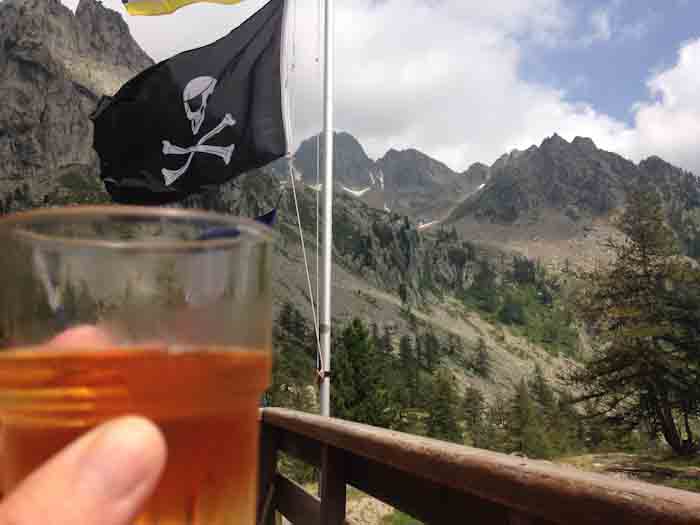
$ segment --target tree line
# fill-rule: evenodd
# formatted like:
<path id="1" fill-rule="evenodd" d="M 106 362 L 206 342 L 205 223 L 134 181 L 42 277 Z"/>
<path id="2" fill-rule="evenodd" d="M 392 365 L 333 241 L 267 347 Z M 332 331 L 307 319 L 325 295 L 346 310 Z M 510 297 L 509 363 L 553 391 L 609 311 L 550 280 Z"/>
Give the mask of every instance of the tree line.
<path id="1" fill-rule="evenodd" d="M 466 366 L 469 373 L 489 380 L 491 372 L 490 356 L 483 339 L 473 348 L 465 348 L 465 343 L 456 336 L 437 335 L 431 330 L 416 326 L 413 332 L 399 336 L 356 318 L 334 324 L 331 410 L 335 417 L 377 426 L 508 453 L 520 453 L 529 457 L 547 458 L 584 449 L 587 443 L 598 444 L 603 443 L 584 428 L 582 419 L 570 402 L 570 398 L 553 387 L 540 368 L 536 367 L 529 378 L 514 388 L 512 395 L 488 400 L 477 388 L 459 385 L 455 366 Z M 289 302 L 280 308 L 273 333 L 275 353 L 272 386 L 264 398 L 267 404 L 311 411 L 317 411 L 316 356 L 315 335 L 301 312 Z M 472 357 L 462 362 L 454 358 L 466 354 Z"/>
<path id="2" fill-rule="evenodd" d="M 410 332 L 400 335 L 356 319 L 334 323 L 332 412 L 336 417 L 494 450 L 544 458 L 579 452 L 639 447 L 663 441 L 677 454 L 688 455 L 697 453 L 700 416 L 700 271 L 697 264 L 681 256 L 674 236 L 665 223 L 662 204 L 656 192 L 641 188 L 629 193 L 627 207 L 616 223 L 625 236 L 624 240 L 608 240 L 607 247 L 616 255 L 610 265 L 587 271 L 571 271 L 575 313 L 594 343 L 589 354 L 579 356 L 580 363 L 553 383 L 539 367 L 513 388 L 512 395 L 488 399 L 473 387 L 458 384 L 456 367 L 467 367 L 467 373 L 488 378 L 491 373 L 490 355 L 483 341 L 468 349 L 459 337 L 439 335 L 413 321 Z M 269 403 L 307 410 L 316 409 L 315 339 L 302 314 L 289 302 L 281 307 L 275 329 L 275 364 L 273 385 L 266 397 Z M 543 306 L 556 303 L 538 265 L 518 258 L 513 263 L 512 283 L 532 287 Z M 492 268 L 484 265 L 471 286 L 472 301 L 487 301 L 491 291 L 504 285 L 497 282 Z M 508 304 L 502 301 L 494 314 L 516 323 L 518 313 L 503 313 Z"/>

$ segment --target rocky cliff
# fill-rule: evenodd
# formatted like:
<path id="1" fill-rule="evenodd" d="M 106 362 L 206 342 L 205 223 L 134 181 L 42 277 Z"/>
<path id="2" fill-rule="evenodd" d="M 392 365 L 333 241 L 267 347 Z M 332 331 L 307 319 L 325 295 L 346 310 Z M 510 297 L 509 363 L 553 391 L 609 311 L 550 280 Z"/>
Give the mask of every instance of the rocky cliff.
<path id="1" fill-rule="evenodd" d="M 524 232 L 531 239 L 572 237 L 589 230 L 596 224 L 608 224 L 624 205 L 627 192 L 633 187 L 646 186 L 660 193 L 665 205 L 668 218 L 686 252 L 696 255 L 700 253 L 700 244 L 697 239 L 700 228 L 700 183 L 694 175 L 671 165 L 655 156 L 636 164 L 614 153 L 599 149 L 590 138 L 577 137 L 570 143 L 555 133 L 540 144 L 523 151 L 515 151 L 501 157 L 490 169 L 490 178 L 483 188 L 467 198 L 453 211 L 449 221 L 472 231 L 480 230 L 491 233 L 497 231 Z"/>
<path id="2" fill-rule="evenodd" d="M 556 134 L 543 141 L 539 147 L 534 146 L 523 152 L 515 151 L 500 158 L 491 168 L 491 178 L 482 191 L 466 199 L 453 213 L 454 220 L 469 216 L 490 222 L 511 223 L 530 219 L 542 210 L 558 210 L 570 217 L 572 221 L 605 215 L 624 205 L 626 192 L 632 187 L 641 184 L 649 184 L 662 192 L 666 201 L 675 206 L 695 207 L 700 193 L 700 186 L 695 176 L 654 157 L 636 164 L 616 154 L 599 149 L 590 138 L 577 137 L 570 143 Z"/>
<path id="3" fill-rule="evenodd" d="M 347 132 L 335 133 L 334 164 L 334 179 L 337 191 L 358 198 L 373 208 L 407 215 L 426 222 L 442 218 L 447 210 L 473 191 L 488 178 L 488 167 L 478 163 L 464 173 L 457 173 L 441 162 L 415 149 L 400 150 L 392 149 L 376 161 L 370 159 L 357 139 Z M 304 182 L 314 186 L 319 167 L 317 154 L 322 146 L 317 136 L 303 142 L 294 156 L 294 165 Z M 278 169 L 283 176 L 283 169 Z"/>
<path id="4" fill-rule="evenodd" d="M 57 0 L 6 0 L 0 4 L 0 101 L 0 205 L 0 212 L 48 203 L 97 201 L 107 198 L 97 177 L 97 158 L 92 148 L 92 125 L 89 117 L 101 95 L 114 93 L 125 81 L 153 63 L 131 37 L 127 25 L 118 13 L 105 8 L 96 0 L 81 0 L 75 14 Z"/>

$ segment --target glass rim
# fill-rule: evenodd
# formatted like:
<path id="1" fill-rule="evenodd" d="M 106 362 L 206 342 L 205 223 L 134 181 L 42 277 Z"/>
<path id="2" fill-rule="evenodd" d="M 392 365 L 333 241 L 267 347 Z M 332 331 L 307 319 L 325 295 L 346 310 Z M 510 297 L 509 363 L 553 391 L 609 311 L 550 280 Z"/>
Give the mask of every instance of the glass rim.
<path id="1" fill-rule="evenodd" d="M 94 248 L 121 251 L 188 251 L 221 250 L 232 247 L 252 238 L 256 242 L 272 242 L 278 234 L 270 227 L 253 219 L 198 209 L 194 209 L 125 205 L 75 205 L 33 209 L 13 213 L 0 217 L 0 230 L 14 230 L 15 235 L 35 244 L 48 245 L 58 249 Z M 109 240 L 63 236 L 32 232 L 27 228 L 22 230 L 21 225 L 39 224 L 62 219 L 86 219 L 91 217 L 104 220 L 109 217 L 138 220 L 142 219 L 207 220 L 240 230 L 240 234 L 235 237 L 198 240 Z"/>

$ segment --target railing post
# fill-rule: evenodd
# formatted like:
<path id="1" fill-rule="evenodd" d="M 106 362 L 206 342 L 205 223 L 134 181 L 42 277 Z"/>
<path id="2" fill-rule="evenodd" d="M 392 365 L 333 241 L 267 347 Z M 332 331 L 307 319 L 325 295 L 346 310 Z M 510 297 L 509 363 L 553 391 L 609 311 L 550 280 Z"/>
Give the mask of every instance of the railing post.
<path id="1" fill-rule="evenodd" d="M 274 504 L 275 481 L 277 473 L 278 453 L 278 448 L 277 431 L 263 424 L 261 426 L 259 460 L 259 491 L 257 525 L 275 525 L 275 502 Z"/>
<path id="2" fill-rule="evenodd" d="M 344 525 L 346 512 L 346 483 L 344 457 L 342 451 L 330 446 L 324 446 L 322 450 L 321 493 L 321 525 Z"/>

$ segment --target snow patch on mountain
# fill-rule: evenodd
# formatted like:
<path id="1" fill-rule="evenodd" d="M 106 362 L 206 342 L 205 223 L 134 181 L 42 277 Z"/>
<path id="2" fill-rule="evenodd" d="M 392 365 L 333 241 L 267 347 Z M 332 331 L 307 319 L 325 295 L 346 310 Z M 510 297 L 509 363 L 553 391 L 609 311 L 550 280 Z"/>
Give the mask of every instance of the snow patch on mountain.
<path id="1" fill-rule="evenodd" d="M 356 197 L 361 197 L 365 194 L 373 188 L 369 187 L 364 188 L 360 190 L 355 190 L 347 187 L 341 184 L 341 188 L 346 192 Z"/>

